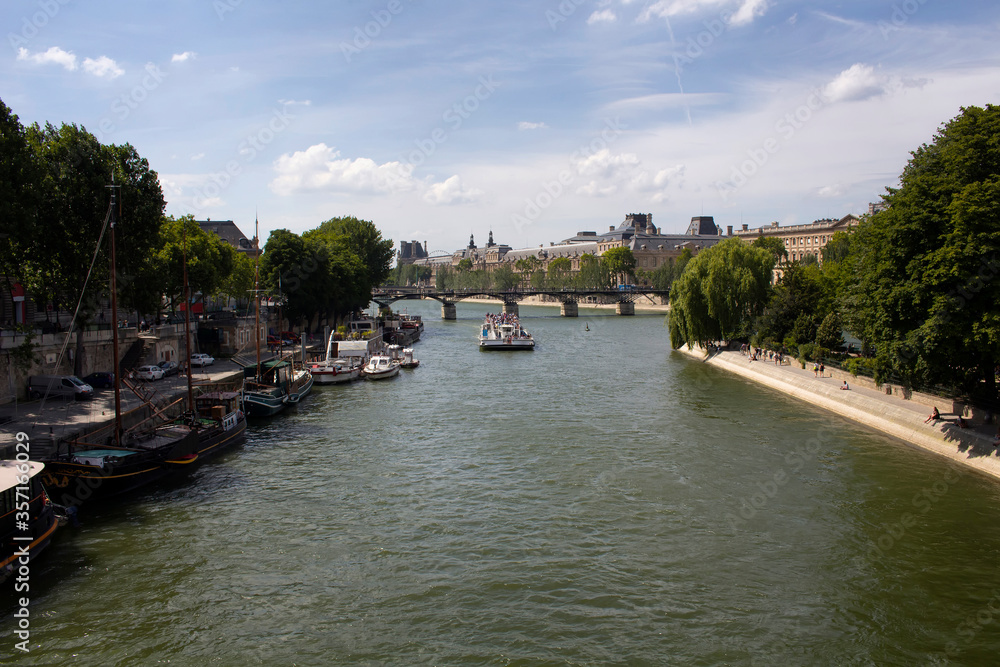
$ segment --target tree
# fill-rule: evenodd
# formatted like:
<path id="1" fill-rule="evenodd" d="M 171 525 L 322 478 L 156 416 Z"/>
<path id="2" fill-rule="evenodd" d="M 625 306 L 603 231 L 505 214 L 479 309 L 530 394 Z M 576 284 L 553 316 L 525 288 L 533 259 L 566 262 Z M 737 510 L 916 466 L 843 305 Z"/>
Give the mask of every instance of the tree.
<path id="1" fill-rule="evenodd" d="M 38 184 L 38 227 L 25 254 L 24 271 L 28 288 L 43 300 L 59 299 L 63 303 L 83 303 L 78 316 L 76 372 L 82 372 L 83 329 L 99 308 L 99 296 L 107 291 L 110 253 L 106 235 L 92 272 L 91 265 L 107 218 L 109 197 L 107 186 L 113 181 L 120 187 L 118 198 L 120 223 L 116 229 L 119 294 L 123 308 L 141 308 L 147 304 L 149 292 L 138 279 L 153 253 L 165 204 L 157 175 L 129 144 L 104 146 L 84 128 L 65 124 L 58 128 L 48 124 L 43 128 L 36 124 L 27 130 L 28 140 L 40 172 Z"/>
<path id="2" fill-rule="evenodd" d="M 4 276 L 8 293 L 12 293 L 14 281 L 23 281 L 23 259 L 31 245 L 37 219 L 37 194 L 34 185 L 40 176 L 35 158 L 32 154 L 27 135 L 17 116 L 0 99 L 0 275 Z"/>
<path id="3" fill-rule="evenodd" d="M 567 257 L 559 257 L 550 261 L 548 267 L 548 277 L 549 287 L 559 289 L 567 286 L 571 276 L 572 268 L 572 261 Z"/>
<path id="4" fill-rule="evenodd" d="M 787 261 L 788 252 L 782 239 L 775 237 L 767 237 L 761 235 L 750 244 L 754 247 L 761 248 L 767 250 L 773 254 L 775 259 L 775 264 L 779 265 Z"/>
<path id="5" fill-rule="evenodd" d="M 631 249 L 627 247 L 616 247 L 610 249 L 603 253 L 601 259 L 608 271 L 615 280 L 621 282 L 630 282 L 629 277 L 634 278 L 636 264 L 636 260 Z"/>
<path id="6" fill-rule="evenodd" d="M 505 291 L 513 289 L 517 287 L 520 281 L 519 277 L 508 262 L 504 262 L 493 271 L 492 277 L 494 287 L 499 290 Z"/>
<path id="7" fill-rule="evenodd" d="M 328 244 L 336 245 L 333 240 L 338 238 L 358 257 L 364 267 L 364 281 L 368 286 L 368 290 L 383 283 L 389 274 L 394 253 L 393 243 L 391 239 L 383 239 L 380 232 L 371 221 L 361 220 L 352 216 L 333 218 L 322 223 L 317 229 L 307 233 L 325 237 Z"/>
<path id="8" fill-rule="evenodd" d="M 769 297 L 774 255 L 763 248 L 748 246 L 738 239 L 729 239 L 701 252 L 690 261 L 679 279 L 675 282 L 671 294 L 671 312 L 669 320 L 671 343 L 674 348 L 715 340 L 730 340 L 746 332 L 747 328 L 762 311 Z"/>
<path id="9" fill-rule="evenodd" d="M 456 267 L 457 271 L 462 272 L 468 272 L 472 271 L 473 265 L 472 260 L 468 258 L 464 258 L 459 261 Z"/>
<path id="10" fill-rule="evenodd" d="M 580 259 L 580 270 L 576 278 L 579 287 L 584 288 L 609 288 L 612 282 L 610 273 L 599 257 L 589 253 L 584 253 Z"/>
<path id="11" fill-rule="evenodd" d="M 200 227 L 190 214 L 177 219 L 172 216 L 163 219 L 159 242 L 160 250 L 156 253 L 154 261 L 158 292 L 168 298 L 173 312 L 176 303 L 183 300 L 184 261 L 186 256 L 189 295 L 201 293 L 203 297 L 218 292 L 223 286 L 233 270 L 237 251 L 213 234 L 209 234 Z"/>
<path id="12" fill-rule="evenodd" d="M 884 380 L 893 372 L 909 385 L 950 384 L 994 409 L 997 402 L 996 366 L 1000 363 L 1000 209 L 1000 106 L 962 108 L 962 113 L 942 126 L 930 144 L 919 146 L 902 172 L 899 189 L 889 188 L 884 198 L 887 208 L 860 222 L 852 240 L 852 285 L 843 302 L 852 330 L 877 349 L 876 379 Z"/>

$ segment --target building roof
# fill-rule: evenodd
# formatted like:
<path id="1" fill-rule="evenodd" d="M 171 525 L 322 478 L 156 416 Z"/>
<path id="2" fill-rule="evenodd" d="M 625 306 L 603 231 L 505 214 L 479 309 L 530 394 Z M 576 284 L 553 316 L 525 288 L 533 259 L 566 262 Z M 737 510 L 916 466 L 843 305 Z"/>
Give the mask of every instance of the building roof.
<path id="1" fill-rule="evenodd" d="M 211 234 L 215 234 L 230 245 L 238 250 L 246 253 L 252 255 L 254 254 L 254 245 L 252 240 L 247 238 L 243 232 L 238 228 L 232 220 L 227 220 L 215 221 L 209 219 L 202 221 L 195 221 L 204 231 Z"/>

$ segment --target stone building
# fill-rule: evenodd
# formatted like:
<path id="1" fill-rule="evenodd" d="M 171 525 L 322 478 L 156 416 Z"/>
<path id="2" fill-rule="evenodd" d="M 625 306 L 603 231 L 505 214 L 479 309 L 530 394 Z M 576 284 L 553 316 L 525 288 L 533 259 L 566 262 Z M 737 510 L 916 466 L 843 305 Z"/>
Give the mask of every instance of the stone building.
<path id="1" fill-rule="evenodd" d="M 243 232 L 238 228 L 232 220 L 218 221 L 212 221 L 210 218 L 203 221 L 195 221 L 204 232 L 217 235 L 224 241 L 239 251 L 244 253 L 251 257 L 261 253 L 262 249 L 255 250 L 253 240 L 247 238 Z"/>
<path id="2" fill-rule="evenodd" d="M 800 261 L 811 254 L 822 264 L 822 255 L 821 250 L 837 231 L 847 231 L 859 223 L 859 218 L 851 214 L 839 219 L 822 219 L 806 224 L 781 227 L 778 222 L 773 222 L 769 225 L 751 229 L 745 224 L 736 232 L 736 236 L 749 243 L 761 236 L 778 238 L 782 240 L 788 252 L 788 261 Z"/>

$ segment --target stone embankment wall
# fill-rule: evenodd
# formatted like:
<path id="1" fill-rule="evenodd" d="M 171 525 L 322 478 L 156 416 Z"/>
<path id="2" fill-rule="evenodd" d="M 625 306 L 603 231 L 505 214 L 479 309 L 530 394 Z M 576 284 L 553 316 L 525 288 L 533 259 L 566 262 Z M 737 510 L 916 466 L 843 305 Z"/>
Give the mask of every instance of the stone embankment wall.
<path id="1" fill-rule="evenodd" d="M 948 410 L 953 404 L 951 400 L 919 394 L 919 400 L 907 399 L 899 392 L 864 386 L 864 382 L 842 373 L 835 373 L 836 377 L 815 378 L 810 364 L 804 371 L 794 360 L 792 366 L 779 366 L 767 361 L 750 362 L 747 357 L 735 351 L 714 352 L 707 358 L 704 349 L 683 347 L 679 351 L 693 358 L 710 364 L 903 440 L 908 443 L 1000 479 L 1000 459 L 992 442 L 991 426 L 985 425 L 973 414 L 970 418 L 973 428 L 959 429 L 954 422 L 957 415 L 968 411 L 963 404 L 955 404 L 959 411 Z M 930 411 L 930 406 L 938 406 L 943 419 L 935 424 L 924 423 Z M 839 389 L 846 378 L 851 390 L 847 391 Z"/>

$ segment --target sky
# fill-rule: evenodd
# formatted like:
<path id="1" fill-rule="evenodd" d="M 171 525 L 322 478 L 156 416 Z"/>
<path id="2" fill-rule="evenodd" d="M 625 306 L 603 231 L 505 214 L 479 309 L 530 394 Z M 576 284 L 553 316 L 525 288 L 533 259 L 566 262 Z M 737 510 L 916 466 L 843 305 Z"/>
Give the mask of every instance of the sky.
<path id="1" fill-rule="evenodd" d="M 1000 103 L 1000 4 L 992 1 L 872 0 L 821 2 L 770 0 L 511 0 L 488 2 L 405 0 L 272 0 L 5 0 L 0 10 L 8 50 L 0 50 L 0 97 L 24 123 L 77 123 L 106 143 L 133 145 L 159 175 L 170 215 L 233 221 L 250 237 L 257 217 L 263 241 L 274 228 L 302 233 L 333 217 L 351 215 L 373 221 L 387 239 L 426 242 L 431 253 L 465 247 L 472 233 L 481 247 L 492 229 L 496 241 L 523 249 L 618 225 L 628 213 L 649 213 L 664 233 L 683 233 L 692 216 L 711 215 L 720 226 L 795 224 L 865 212 L 897 179 L 912 152 L 965 107 Z"/>

